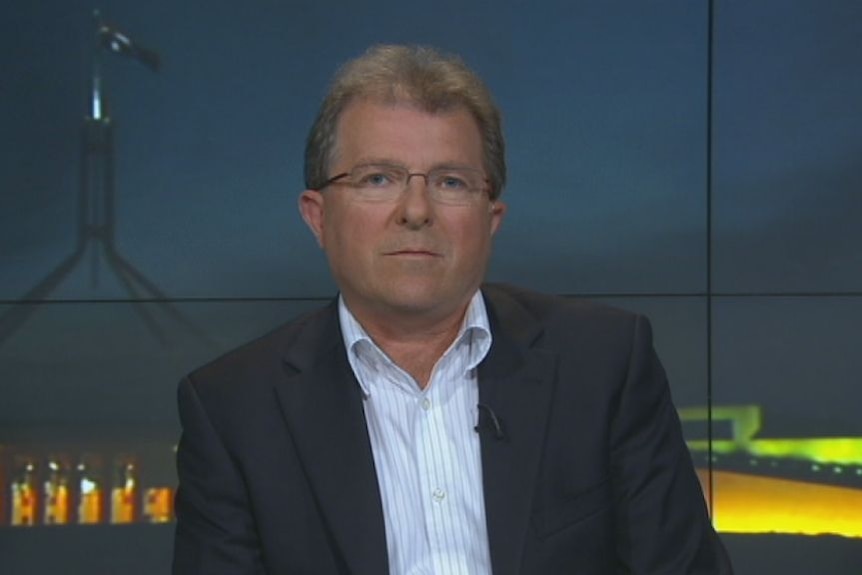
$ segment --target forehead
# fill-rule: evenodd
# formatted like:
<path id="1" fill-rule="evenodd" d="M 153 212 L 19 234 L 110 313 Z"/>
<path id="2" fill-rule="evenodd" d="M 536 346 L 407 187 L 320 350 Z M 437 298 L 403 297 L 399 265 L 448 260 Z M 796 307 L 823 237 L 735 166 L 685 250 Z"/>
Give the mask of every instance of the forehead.
<path id="1" fill-rule="evenodd" d="M 336 131 L 335 160 L 345 162 L 372 159 L 400 160 L 404 162 L 445 161 L 481 165 L 482 153 L 482 141 L 477 122 L 466 107 L 461 106 L 430 112 L 408 102 L 384 102 L 362 99 L 349 103 L 340 116 Z"/>

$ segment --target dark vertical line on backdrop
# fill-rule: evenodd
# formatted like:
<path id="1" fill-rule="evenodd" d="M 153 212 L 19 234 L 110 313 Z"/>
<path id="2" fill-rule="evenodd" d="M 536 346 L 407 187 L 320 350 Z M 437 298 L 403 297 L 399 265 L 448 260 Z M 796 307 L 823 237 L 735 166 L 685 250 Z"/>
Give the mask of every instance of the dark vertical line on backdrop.
<path id="1" fill-rule="evenodd" d="M 708 504 L 711 517 L 715 516 L 714 503 L 713 428 L 713 403 L 712 334 L 713 330 L 712 317 L 712 295 L 713 289 L 712 266 L 712 207 L 713 111 L 713 76 L 715 0 L 707 0 L 707 33 L 706 76 L 706 157 L 705 173 L 706 183 L 706 318 L 707 421 L 707 433 L 708 445 L 707 454 Z"/>

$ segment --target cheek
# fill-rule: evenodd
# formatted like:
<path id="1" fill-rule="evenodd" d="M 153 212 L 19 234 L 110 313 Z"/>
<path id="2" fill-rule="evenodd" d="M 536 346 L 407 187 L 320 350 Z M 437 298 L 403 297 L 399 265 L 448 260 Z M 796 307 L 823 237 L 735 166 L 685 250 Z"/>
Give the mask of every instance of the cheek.
<path id="1" fill-rule="evenodd" d="M 352 209 L 348 206 L 339 206 L 327 213 L 323 235 L 323 247 L 332 257 L 343 258 L 347 257 L 353 259 L 370 250 L 373 243 L 373 230 L 376 229 L 373 215 L 357 208 Z"/>
<path id="2" fill-rule="evenodd" d="M 466 218 L 450 229 L 458 231 L 450 235 L 453 245 L 460 253 L 462 257 L 474 260 L 483 258 L 487 256 L 490 250 L 492 232 L 491 234 L 490 221 L 486 218 Z"/>

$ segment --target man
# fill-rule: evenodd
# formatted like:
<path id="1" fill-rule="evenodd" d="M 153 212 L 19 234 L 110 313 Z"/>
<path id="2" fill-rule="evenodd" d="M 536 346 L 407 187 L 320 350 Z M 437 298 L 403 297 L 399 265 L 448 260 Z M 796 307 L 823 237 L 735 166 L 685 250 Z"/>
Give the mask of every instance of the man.
<path id="1" fill-rule="evenodd" d="M 731 569 L 709 520 L 646 320 L 627 313 L 500 286 L 481 286 L 494 235 L 507 211 L 499 196 L 505 184 L 504 147 L 499 115 L 481 81 L 458 60 L 421 47 L 375 47 L 339 71 L 307 140 L 305 190 L 298 203 L 303 217 L 326 254 L 341 295 L 327 308 L 303 317 L 191 374 L 179 387 L 183 433 L 178 452 L 179 487 L 174 574 L 472 574 L 727 573 Z"/>

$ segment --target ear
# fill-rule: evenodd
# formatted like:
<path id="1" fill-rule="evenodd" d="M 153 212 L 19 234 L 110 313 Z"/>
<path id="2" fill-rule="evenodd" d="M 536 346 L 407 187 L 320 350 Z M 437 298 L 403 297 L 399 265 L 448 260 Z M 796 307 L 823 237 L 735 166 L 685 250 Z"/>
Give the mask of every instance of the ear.
<path id="1" fill-rule="evenodd" d="M 320 191 L 312 190 L 305 190 L 300 194 L 298 202 L 298 207 L 303 219 L 314 235 L 319 245 L 322 247 L 323 238 L 324 216 L 324 199 L 323 195 Z"/>
<path id="2" fill-rule="evenodd" d="M 491 236 L 495 235 L 504 218 L 507 208 L 506 204 L 499 200 L 492 201 L 489 206 L 490 218 L 490 226 Z"/>

